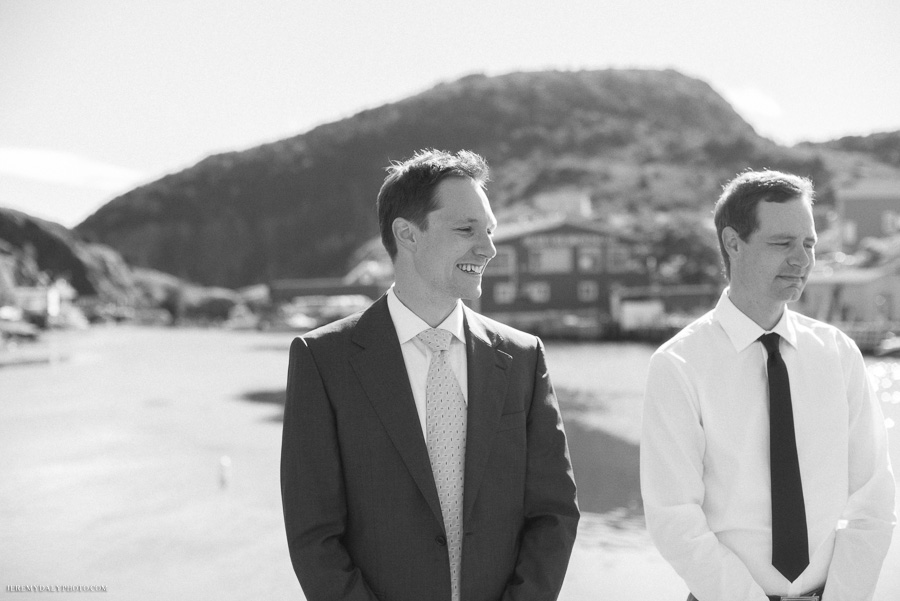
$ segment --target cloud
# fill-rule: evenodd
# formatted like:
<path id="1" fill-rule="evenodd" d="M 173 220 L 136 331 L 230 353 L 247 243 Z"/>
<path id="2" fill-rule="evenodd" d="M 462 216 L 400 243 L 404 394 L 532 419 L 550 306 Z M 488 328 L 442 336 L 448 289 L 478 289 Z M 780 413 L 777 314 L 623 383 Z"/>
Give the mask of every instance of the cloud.
<path id="1" fill-rule="evenodd" d="M 109 192 L 114 192 L 133 187 L 146 180 L 146 174 L 133 169 L 112 165 L 74 154 L 47 149 L 12 147 L 0 147 L 0 175 L 79 188 L 83 188 Z"/>
<path id="2" fill-rule="evenodd" d="M 727 88 L 723 91 L 723 95 L 739 113 L 748 116 L 771 118 L 781 117 L 784 113 L 783 109 L 775 99 L 758 88 L 748 87 L 740 88 Z"/>

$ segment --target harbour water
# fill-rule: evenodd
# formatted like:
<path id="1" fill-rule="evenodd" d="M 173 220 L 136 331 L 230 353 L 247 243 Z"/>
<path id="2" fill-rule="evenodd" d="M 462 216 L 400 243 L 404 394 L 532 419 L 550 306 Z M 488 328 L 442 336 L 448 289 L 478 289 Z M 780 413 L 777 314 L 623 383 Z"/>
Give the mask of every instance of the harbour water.
<path id="1" fill-rule="evenodd" d="M 278 476 L 282 407 L 290 334 L 212 329 L 174 329 L 121 326 L 74 332 L 50 332 L 41 342 L 0 353 L 0 585 L 105 586 L 107 599 L 151 600 L 160 598 L 228 600 L 303 598 L 289 561 L 282 523 Z M 548 342 L 548 362 L 563 412 L 584 516 L 561 600 L 580 601 L 597 598 L 683 600 L 688 590 L 653 548 L 643 527 L 638 480 L 638 444 L 642 393 L 652 345 Z M 900 361 L 867 359 L 889 426 L 900 420 Z M 888 601 L 900 597 L 900 544 L 895 540 L 875 600 Z M 900 442 L 896 427 L 889 428 L 894 465 L 900 465 Z"/>

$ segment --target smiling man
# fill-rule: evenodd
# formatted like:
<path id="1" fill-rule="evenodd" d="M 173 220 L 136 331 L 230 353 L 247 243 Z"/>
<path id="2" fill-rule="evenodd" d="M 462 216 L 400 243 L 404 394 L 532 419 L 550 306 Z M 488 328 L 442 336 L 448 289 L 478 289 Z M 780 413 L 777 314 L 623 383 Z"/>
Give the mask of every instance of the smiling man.
<path id="1" fill-rule="evenodd" d="M 660 551 L 682 577 L 692 593 L 688 598 L 702 601 L 839 600 L 871 600 L 895 524 L 894 487 L 882 414 L 868 381 L 862 356 L 853 341 L 833 327 L 790 311 L 786 304 L 799 299 L 815 261 L 816 234 L 812 212 L 813 190 L 810 180 L 774 171 L 744 172 L 726 186 L 715 207 L 715 222 L 729 287 L 724 291 L 715 309 L 690 325 L 658 349 L 651 360 L 644 406 L 641 448 L 641 485 L 648 530 Z"/>
<path id="2" fill-rule="evenodd" d="M 579 519 L 574 483 L 563 426 L 539 339 L 476 314 L 460 301 L 480 297 L 482 272 L 496 252 L 491 238 L 497 224 L 484 191 L 489 169 L 481 157 L 465 150 L 455 154 L 431 150 L 390 166 L 376 203 L 383 243 L 394 264 L 395 285 L 367 310 L 296 339 L 291 346 L 282 447 L 282 498 L 290 556 L 307 600 L 450 601 L 555 600 L 562 585 Z"/>

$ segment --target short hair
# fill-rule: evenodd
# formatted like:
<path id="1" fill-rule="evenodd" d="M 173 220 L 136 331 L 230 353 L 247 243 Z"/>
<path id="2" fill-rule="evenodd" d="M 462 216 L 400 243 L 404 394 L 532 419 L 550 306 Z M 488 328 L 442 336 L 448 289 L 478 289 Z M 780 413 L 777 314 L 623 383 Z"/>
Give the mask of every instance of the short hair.
<path id="1" fill-rule="evenodd" d="M 760 202 L 771 202 L 782 203 L 798 198 L 814 204 L 815 196 L 812 181 L 804 177 L 772 170 L 745 171 L 726 184 L 714 208 L 714 219 L 718 241 L 724 265 L 726 278 L 730 278 L 730 260 L 725 248 L 722 233 L 725 227 L 732 227 L 742 240 L 746 241 L 750 235 L 758 229 L 759 225 L 757 208 Z"/>
<path id="2" fill-rule="evenodd" d="M 436 188 L 443 180 L 452 177 L 463 177 L 473 179 L 483 190 L 489 178 L 489 168 L 484 158 L 471 151 L 461 150 L 455 154 L 442 150 L 424 149 L 402 162 L 393 161 L 386 169 L 388 173 L 377 196 L 376 206 L 382 242 L 392 261 L 397 255 L 397 246 L 392 227 L 396 218 L 404 218 L 414 223 L 423 230 L 427 229 L 427 216 L 437 208 Z"/>

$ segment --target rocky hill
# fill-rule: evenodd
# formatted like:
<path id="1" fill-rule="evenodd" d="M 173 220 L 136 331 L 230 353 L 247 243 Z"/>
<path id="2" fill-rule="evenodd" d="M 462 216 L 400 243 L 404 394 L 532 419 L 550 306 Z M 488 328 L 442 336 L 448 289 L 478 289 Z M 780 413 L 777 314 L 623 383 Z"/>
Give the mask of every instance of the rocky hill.
<path id="1" fill-rule="evenodd" d="M 82 309 L 93 319 L 133 317 L 154 322 L 165 320 L 221 321 L 229 316 L 231 308 L 239 303 L 255 304 L 250 291 L 243 294 L 229 289 L 201 286 L 152 269 L 134 268 L 126 263 L 117 251 L 105 245 L 87 242 L 78 234 L 59 224 L 34 217 L 12 209 L 0 208 L 0 305 L 17 305 L 14 287 L 45 287 L 60 279 L 65 280 L 76 292 Z"/>
<path id="2" fill-rule="evenodd" d="M 723 182 L 744 168 L 778 168 L 813 177 L 822 203 L 829 203 L 835 183 L 879 169 L 898 177 L 899 170 L 862 152 L 813 144 L 786 149 L 760 136 L 708 84 L 671 70 L 603 70 L 599 71 L 518 73 L 495 77 L 474 75 L 278 142 L 243 151 L 212 156 L 190 168 L 131 191 L 111 201 L 77 227 L 80 234 L 118 249 L 132 265 L 149 267 L 204 284 L 239 287 L 279 278 L 334 276 L 345 273 L 352 253 L 377 232 L 373 202 L 389 161 L 403 159 L 419 148 L 471 149 L 486 156 L 494 175 L 488 190 L 496 211 L 510 214 L 552 210 L 540 198 L 569 195 L 588 199 L 596 213 L 640 213 L 647 210 L 708 211 Z"/>
<path id="3" fill-rule="evenodd" d="M 12 286 L 28 286 L 45 285 L 56 279 L 65 279 L 80 296 L 94 297 L 103 302 L 129 304 L 135 301 L 136 291 L 130 270 L 117 251 L 105 245 L 87 242 L 75 233 L 61 225 L 47 221 L 10 209 L 0 208 L 0 295 L 8 293 Z"/>

